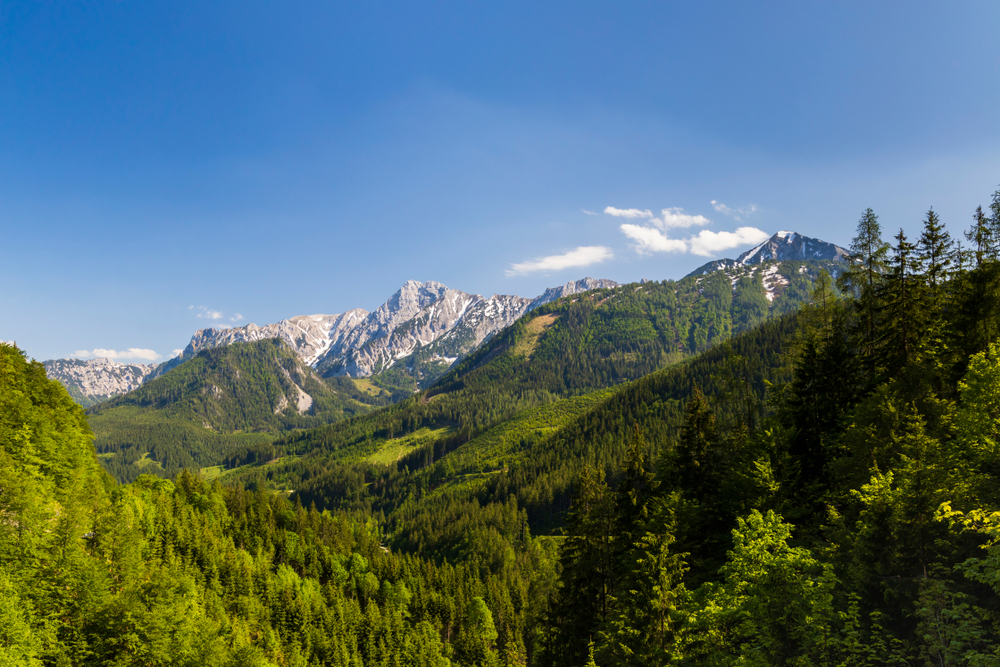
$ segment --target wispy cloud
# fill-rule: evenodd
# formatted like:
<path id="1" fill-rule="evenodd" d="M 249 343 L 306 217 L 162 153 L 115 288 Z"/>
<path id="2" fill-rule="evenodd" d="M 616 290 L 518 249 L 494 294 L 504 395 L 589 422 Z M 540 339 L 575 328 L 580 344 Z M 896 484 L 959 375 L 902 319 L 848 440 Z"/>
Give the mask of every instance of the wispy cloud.
<path id="1" fill-rule="evenodd" d="M 153 361 L 161 358 L 161 355 L 150 349 L 132 348 L 120 351 L 112 349 L 95 348 L 93 351 L 83 350 L 79 350 L 74 352 L 72 356 L 79 357 L 95 357 L 106 358 L 114 360 L 125 359 L 135 359 L 149 361 Z"/>
<path id="2" fill-rule="evenodd" d="M 690 215 L 683 213 L 683 208 L 674 208 L 662 209 L 662 228 L 666 229 L 673 228 L 682 228 L 684 229 L 696 226 L 704 226 L 710 224 L 710 220 L 701 215 Z M 652 222 L 659 222 L 655 217 Z"/>
<path id="3" fill-rule="evenodd" d="M 649 210 L 642 210 L 635 208 L 623 209 L 619 209 L 612 206 L 608 206 L 604 209 L 604 213 L 609 215 L 631 219 L 653 218 L 653 213 Z"/>
<path id="4" fill-rule="evenodd" d="M 542 271 L 555 271 L 568 268 L 583 267 L 602 262 L 612 258 L 613 254 L 610 248 L 599 246 L 580 247 L 561 255 L 553 255 L 530 261 L 510 265 L 511 269 L 505 271 L 507 276 L 522 275 Z"/>
<path id="5" fill-rule="evenodd" d="M 232 318 L 231 316 L 230 321 L 235 322 L 237 322 L 243 320 L 244 318 L 241 313 L 236 313 Z"/>
<path id="6" fill-rule="evenodd" d="M 224 314 L 220 311 L 212 310 L 203 306 L 199 306 L 197 316 L 199 318 L 214 320 L 222 319 Z"/>
<path id="7" fill-rule="evenodd" d="M 594 216 L 600 215 L 599 214 L 599 213 L 585 209 L 581 209 L 581 212 L 587 215 Z"/>
<path id="8" fill-rule="evenodd" d="M 626 223 L 619 226 L 623 233 L 636 242 L 635 249 L 641 254 L 649 254 L 655 252 L 685 252 L 688 247 L 684 240 L 672 239 L 668 238 L 661 230 L 656 228 Z"/>
<path id="9" fill-rule="evenodd" d="M 690 250 L 693 254 L 704 256 L 713 256 L 724 250 L 745 245 L 751 245 L 760 243 L 768 239 L 769 235 L 761 230 L 753 227 L 740 227 L 734 232 L 714 232 L 707 230 L 703 230 L 696 236 L 689 239 Z"/>
<path id="10" fill-rule="evenodd" d="M 738 221 L 755 213 L 757 209 L 756 205 L 750 204 L 734 209 L 716 200 L 712 200 L 711 203 L 716 211 L 733 218 Z"/>
<path id="11" fill-rule="evenodd" d="M 172 357 L 176 357 L 183 353 L 183 349 L 177 348 L 179 349 L 176 349 L 172 350 Z"/>

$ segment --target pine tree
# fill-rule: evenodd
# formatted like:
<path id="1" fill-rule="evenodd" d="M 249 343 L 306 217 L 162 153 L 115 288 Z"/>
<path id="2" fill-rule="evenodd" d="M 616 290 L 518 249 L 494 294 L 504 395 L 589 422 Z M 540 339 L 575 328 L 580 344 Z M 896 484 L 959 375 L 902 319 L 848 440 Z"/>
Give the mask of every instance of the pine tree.
<path id="1" fill-rule="evenodd" d="M 901 228 L 895 237 L 896 245 L 893 249 L 893 257 L 891 269 L 882 285 L 880 292 L 882 312 L 878 351 L 879 369 L 892 376 L 920 357 L 923 351 L 923 341 L 928 333 L 924 320 L 927 307 L 922 290 L 922 281 L 917 280 L 916 273 L 920 267 L 920 260 L 916 253 L 916 246 L 907 240 L 904 232 Z"/>
<path id="2" fill-rule="evenodd" d="M 686 496 L 700 503 L 705 503 L 717 489 L 719 470 L 719 441 L 714 414 L 699 388 L 695 387 L 687 405 L 685 418 L 676 451 L 674 467 L 677 483 Z"/>
<path id="3" fill-rule="evenodd" d="M 980 205 L 973 214 L 973 225 L 964 235 L 973 244 L 970 253 L 974 259 L 974 270 L 964 274 L 955 291 L 959 297 L 954 318 L 954 328 L 962 333 L 960 340 L 965 358 L 982 351 L 999 334 L 994 315 L 1000 306 L 1000 262 L 996 262 L 997 242 L 992 221 L 987 218 Z"/>
<path id="4" fill-rule="evenodd" d="M 555 645 L 561 648 L 546 656 L 548 663 L 557 666 L 579 665 L 586 660 L 585 648 L 608 617 L 614 584 L 614 562 L 611 542 L 614 514 L 611 494 L 600 471 L 595 473 L 588 468 L 581 474 L 571 509 L 567 516 L 566 538 L 560 551 L 560 563 L 562 571 L 562 585 L 549 611 L 548 624 L 552 630 Z"/>
<path id="5" fill-rule="evenodd" d="M 926 279 L 927 283 L 935 293 L 948 277 L 949 269 L 954 259 L 954 252 L 952 239 L 932 207 L 925 218 L 923 231 L 917 245 L 917 256 L 921 265 L 922 272 Z"/>
<path id="6" fill-rule="evenodd" d="M 632 439 L 628 447 L 622 476 L 615 493 L 615 516 L 613 522 L 613 545 L 616 561 L 621 565 L 628 565 L 623 560 L 627 561 L 635 543 L 644 531 L 645 525 L 648 519 L 648 504 L 654 489 L 654 474 L 645 467 L 644 453 L 646 446 L 642 430 L 635 423 Z"/>
<path id="7" fill-rule="evenodd" d="M 971 251 L 975 260 L 975 267 L 979 267 L 994 254 L 996 240 L 994 230 L 990 220 L 984 213 L 981 206 L 978 206 L 973 216 L 973 226 L 965 233 L 965 237 L 972 245 Z"/>
<path id="8" fill-rule="evenodd" d="M 888 268 L 890 244 L 882 240 L 878 218 L 869 207 L 864 213 L 859 221 L 856 235 L 851 244 L 849 261 L 850 267 L 841 274 L 838 280 L 838 285 L 842 291 L 854 296 L 855 304 L 860 320 L 862 344 L 862 352 L 870 367 L 874 365 L 874 360 L 878 323 L 878 287 L 881 283 Z"/>

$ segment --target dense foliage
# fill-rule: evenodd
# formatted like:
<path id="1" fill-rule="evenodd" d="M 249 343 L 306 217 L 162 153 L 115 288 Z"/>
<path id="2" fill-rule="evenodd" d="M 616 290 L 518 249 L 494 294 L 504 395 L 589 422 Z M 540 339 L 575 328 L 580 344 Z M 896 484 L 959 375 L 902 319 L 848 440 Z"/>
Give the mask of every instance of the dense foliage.
<path id="1" fill-rule="evenodd" d="M 0 344 L 0 534 L 0 662 L 13 665 L 272 665 L 396 665 L 496 664 L 502 655 L 506 662 L 523 662 L 530 608 L 538 605 L 528 587 L 532 574 L 550 569 L 551 556 L 537 544 L 523 540 L 499 575 L 472 559 L 456 565 L 437 566 L 416 556 L 390 553 L 379 544 L 379 526 L 306 509 L 266 490 L 209 485 L 185 471 L 173 482 L 145 475 L 129 486 L 116 486 L 96 462 L 84 414 L 57 382 L 47 380 L 41 364 L 28 362 L 14 347 Z"/>

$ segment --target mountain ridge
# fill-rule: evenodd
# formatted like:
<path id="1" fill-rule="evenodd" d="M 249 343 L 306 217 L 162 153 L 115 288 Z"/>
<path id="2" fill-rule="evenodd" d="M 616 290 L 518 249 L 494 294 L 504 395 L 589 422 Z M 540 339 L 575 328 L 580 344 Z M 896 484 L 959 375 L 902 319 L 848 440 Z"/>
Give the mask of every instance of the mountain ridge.
<path id="1" fill-rule="evenodd" d="M 141 386 L 149 376 L 155 372 L 157 364 L 122 363 L 106 358 L 98 358 L 90 360 L 68 359 L 56 359 L 43 362 L 48 378 L 59 380 L 67 389 L 72 397 L 83 407 L 88 407 L 111 397 L 129 392 Z"/>
<path id="2" fill-rule="evenodd" d="M 270 338 L 282 338 L 303 361 L 326 377 L 346 376 L 365 379 L 393 368 L 401 368 L 404 381 L 409 379 L 415 388 L 432 382 L 460 359 L 524 314 L 562 297 L 598 288 L 618 286 L 613 280 L 586 278 L 549 288 L 534 298 L 495 294 L 487 298 L 448 287 L 436 281 L 407 281 L 378 308 L 370 312 L 358 307 L 338 314 L 297 315 L 265 326 L 250 323 L 241 327 L 207 328 L 196 331 L 180 355 L 160 364 L 121 364 L 107 360 L 56 359 L 44 362 L 50 378 L 59 380 L 84 408 L 122 394 L 160 377 L 202 351 L 239 342 L 254 342 Z"/>

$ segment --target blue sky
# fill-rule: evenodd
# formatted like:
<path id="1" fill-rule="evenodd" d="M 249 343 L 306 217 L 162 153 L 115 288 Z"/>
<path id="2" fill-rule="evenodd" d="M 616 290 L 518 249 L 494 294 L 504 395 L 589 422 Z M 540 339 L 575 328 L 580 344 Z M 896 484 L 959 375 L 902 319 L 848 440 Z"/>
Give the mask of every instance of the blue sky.
<path id="1" fill-rule="evenodd" d="M 913 235 L 931 205 L 956 235 L 1000 184 L 1000 49 L 995 38 L 1000 6 L 993 2 L 932 3 L 388 2 L 118 2 L 4 3 L 0 12 L 0 339 L 13 340 L 38 360 L 111 350 L 121 359 L 164 361 L 202 326 L 272 322 L 295 315 L 375 308 L 407 279 L 436 280 L 467 292 L 536 295 L 545 288 L 589 275 L 619 280 L 678 278 L 713 257 L 738 255 L 760 234 L 789 229 L 847 246 L 863 209 L 874 208 L 888 236 L 901 226 Z"/>

